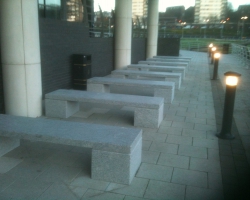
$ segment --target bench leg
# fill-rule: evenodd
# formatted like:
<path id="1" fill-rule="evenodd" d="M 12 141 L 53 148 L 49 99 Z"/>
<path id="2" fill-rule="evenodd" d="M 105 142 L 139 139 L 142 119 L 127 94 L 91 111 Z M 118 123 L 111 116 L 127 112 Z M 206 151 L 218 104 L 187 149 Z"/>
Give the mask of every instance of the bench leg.
<path id="1" fill-rule="evenodd" d="M 178 80 L 178 88 L 180 89 L 182 81 L 182 80 L 181 76 Z"/>
<path id="2" fill-rule="evenodd" d="M 118 183 L 125 184 L 130 184 L 138 169 L 141 163 L 142 138 L 140 138 L 134 148 L 131 154 L 127 154 L 111 152 L 104 151 L 100 150 L 96 150 L 92 149 L 92 153 L 91 174 L 91 178 L 99 180 Z"/>
<path id="3" fill-rule="evenodd" d="M 18 139 L 9 138 L 9 137 L 0 136 L 0 157 L 12 150 L 18 147 L 19 145 L 20 147 L 20 140 Z"/>
<path id="4" fill-rule="evenodd" d="M 110 93 L 110 89 L 109 85 L 101 84 L 97 84 L 87 83 L 87 91 L 98 92 L 106 93 Z"/>
<path id="5" fill-rule="evenodd" d="M 149 109 L 137 108 L 135 109 L 134 118 L 134 126 L 141 127 L 154 128 L 158 128 L 163 119 L 163 116 L 164 104 L 162 104 L 159 109 Z"/>
<path id="6" fill-rule="evenodd" d="M 175 91 L 174 87 L 170 89 L 159 89 L 155 88 L 154 91 L 154 96 L 157 97 L 162 97 L 164 98 L 164 102 L 167 103 L 172 103 L 172 102 L 174 98 L 174 89 Z"/>
<path id="7" fill-rule="evenodd" d="M 67 118 L 79 111 L 79 102 L 67 101 L 57 100 L 49 99 L 45 99 L 45 108 L 46 116 L 51 117 L 63 118 Z"/>
<path id="8" fill-rule="evenodd" d="M 180 89 L 180 80 L 182 79 L 178 78 L 174 78 L 169 77 L 165 78 L 165 81 L 170 82 L 174 82 L 175 84 L 175 89 Z"/>
<path id="9" fill-rule="evenodd" d="M 185 76 L 185 71 L 183 71 L 182 74 L 182 80 L 184 80 Z"/>

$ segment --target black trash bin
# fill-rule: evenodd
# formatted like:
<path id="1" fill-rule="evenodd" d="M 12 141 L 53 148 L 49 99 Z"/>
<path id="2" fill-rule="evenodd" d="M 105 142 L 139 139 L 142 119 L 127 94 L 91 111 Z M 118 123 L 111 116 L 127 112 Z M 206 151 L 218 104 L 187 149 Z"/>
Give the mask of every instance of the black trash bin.
<path id="1" fill-rule="evenodd" d="M 229 52 L 229 44 L 223 44 L 222 54 L 223 53 L 224 54 L 228 54 Z"/>
<path id="2" fill-rule="evenodd" d="M 72 76 L 72 87 L 73 89 L 82 90 L 86 90 L 87 88 L 87 79 L 91 78 L 91 55 L 87 54 L 73 54 L 71 58 Z"/>

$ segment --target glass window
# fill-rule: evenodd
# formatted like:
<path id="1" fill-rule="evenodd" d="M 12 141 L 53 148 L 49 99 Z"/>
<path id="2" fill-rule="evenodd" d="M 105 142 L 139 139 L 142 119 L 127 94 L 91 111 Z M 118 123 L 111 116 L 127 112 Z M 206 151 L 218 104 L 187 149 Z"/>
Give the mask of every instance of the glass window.
<path id="1" fill-rule="evenodd" d="M 45 16 L 45 9 L 44 4 L 45 6 L 45 0 L 39 0 L 38 2 L 39 16 L 44 18 Z"/>
<path id="2" fill-rule="evenodd" d="M 61 19 L 61 0 L 38 0 L 39 15 L 40 17 L 56 19 Z"/>
<path id="3" fill-rule="evenodd" d="M 82 22 L 84 17 L 84 10 L 82 2 L 82 0 L 67 0 L 66 5 L 67 13 L 67 17 L 66 15 L 67 19 L 65 20 L 74 22 L 76 21 L 79 22 Z"/>
<path id="4" fill-rule="evenodd" d="M 38 0 L 39 14 L 40 17 L 47 18 L 63 20 L 71 21 L 72 22 L 82 22 L 84 18 L 84 13 L 83 0 Z"/>
<path id="5" fill-rule="evenodd" d="M 45 14 L 46 18 L 61 19 L 60 12 L 61 14 L 60 10 L 61 12 L 61 0 L 45 0 L 46 4 L 45 10 Z"/>

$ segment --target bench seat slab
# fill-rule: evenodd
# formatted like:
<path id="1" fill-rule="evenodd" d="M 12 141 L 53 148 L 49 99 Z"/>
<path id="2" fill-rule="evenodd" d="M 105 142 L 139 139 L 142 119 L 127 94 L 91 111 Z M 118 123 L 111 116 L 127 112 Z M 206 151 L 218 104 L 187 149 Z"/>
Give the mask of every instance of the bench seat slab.
<path id="1" fill-rule="evenodd" d="M 140 91 L 144 89 L 151 90 L 154 97 L 163 97 L 165 101 L 165 103 L 172 103 L 174 96 L 175 83 L 173 82 L 154 81 L 136 80 L 126 80 L 118 78 L 97 77 L 93 77 L 95 78 L 88 79 L 87 86 L 87 91 L 109 93 L 113 91 L 110 88 L 114 86 L 120 88 L 118 92 L 116 93 L 120 93 L 122 94 L 124 93 L 124 88 L 125 90 L 127 95 L 131 93 L 127 93 L 130 89 L 129 90 L 125 89 L 126 88 L 131 88 L 131 90 L 132 90 L 136 88 L 140 90 L 139 91 L 136 95 L 140 95 Z"/>
<path id="2" fill-rule="evenodd" d="M 180 63 L 176 62 L 171 62 L 155 61 L 139 61 L 138 64 L 144 64 L 153 65 L 168 66 L 176 66 L 188 68 L 188 64 L 187 63 L 183 63 L 179 62 Z"/>
<path id="3" fill-rule="evenodd" d="M 173 88 L 165 89 L 152 88 L 153 91 L 152 92 L 154 97 L 163 97 L 165 103 L 172 103 L 172 102 L 174 98 L 174 93 L 175 87 L 171 87 Z M 87 86 L 87 91 L 95 92 L 106 93 L 106 92 L 109 93 L 110 91 L 110 89 L 106 89 L 104 88 L 109 87 L 109 88 L 111 87 L 105 84 L 98 84 L 88 83 Z M 129 92 L 127 93 L 126 90 L 122 90 L 127 87 L 126 86 L 122 87 L 123 86 L 120 86 L 119 93 L 123 94 L 125 91 L 126 93 L 124 94 L 132 94 Z M 132 95 L 140 95 L 140 92 L 137 93 Z M 131 87 L 131 91 L 133 91 L 134 87 Z M 142 90 L 139 91 L 143 91 L 143 88 Z M 99 85 L 98 86 L 98 87 L 95 86 Z"/>
<path id="4" fill-rule="evenodd" d="M 72 115 L 79 110 L 79 102 L 83 103 L 84 102 L 88 103 L 90 102 L 98 104 L 116 105 L 123 106 L 127 106 L 135 108 L 134 119 L 134 125 L 139 127 L 158 128 L 163 119 L 163 115 L 164 99 L 155 97 L 144 97 L 132 95 L 126 95 L 103 93 L 94 93 L 87 91 L 58 90 L 47 95 L 45 100 L 46 116 L 49 117 L 63 118 L 67 118 Z M 162 96 L 161 91 L 155 92 L 157 96 Z M 69 99 L 69 103 L 67 103 L 67 99 Z M 169 93 L 168 91 L 163 93 Z M 62 96 L 58 95 L 62 93 Z M 173 99 L 171 96 L 169 99 Z M 144 113 L 140 115 L 138 113 Z M 146 114 L 149 113 L 149 116 Z M 60 98 L 64 100 L 60 100 Z"/>
<path id="5" fill-rule="evenodd" d="M 148 71 L 157 72 L 172 72 L 181 73 L 182 76 L 181 77 L 183 81 L 185 77 L 185 71 L 186 73 L 185 67 L 173 66 L 165 66 L 157 65 L 141 64 L 130 64 L 129 66 L 128 64 L 126 69 L 131 70 L 147 71 L 148 73 Z"/>
<path id="6" fill-rule="evenodd" d="M 40 118 L 33 118 L 5 115 L 0 115 L 0 150 L 1 156 L 19 146 L 19 139 L 25 139 L 33 141 L 39 141 L 83 147 L 92 148 L 91 169 L 91 178 L 100 180 L 125 184 L 130 184 L 141 163 L 142 135 L 142 130 L 131 128 L 118 127 L 94 124 L 90 124 L 64 121 L 58 120 L 51 120 Z"/>
<path id="7" fill-rule="evenodd" d="M 114 78 L 131 79 L 137 79 L 141 80 L 139 79 L 146 80 L 158 80 L 156 81 L 162 80 L 168 82 L 173 82 L 175 83 L 175 87 L 176 89 L 180 89 L 181 83 L 181 73 L 179 78 L 177 77 L 174 78 L 170 77 L 166 77 L 164 78 L 155 76 L 154 78 L 154 76 L 140 75 L 135 75 L 133 74 L 129 75 L 123 74 L 125 75 L 119 74 L 114 74 L 116 73 L 110 75 L 110 77 Z"/>

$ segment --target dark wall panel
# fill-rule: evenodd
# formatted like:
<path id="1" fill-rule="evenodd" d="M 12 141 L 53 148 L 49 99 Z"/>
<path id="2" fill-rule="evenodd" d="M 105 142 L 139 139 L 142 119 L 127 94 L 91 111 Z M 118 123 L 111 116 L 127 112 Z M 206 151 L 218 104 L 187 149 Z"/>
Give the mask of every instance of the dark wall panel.
<path id="1" fill-rule="evenodd" d="M 133 38 L 132 41 L 132 48 L 131 52 L 132 52 L 131 58 L 131 62 L 132 64 L 136 64 L 141 60 L 145 60 L 146 58 L 146 38 Z"/>
<path id="2" fill-rule="evenodd" d="M 4 113 L 4 99 L 3 84 L 3 80 L 2 69 L 1 54 L 0 55 L 0 113 Z M 1 53 L 1 48 L 0 51 Z"/>
<path id="3" fill-rule="evenodd" d="M 113 69 L 114 71 L 114 56 L 113 58 L 114 53 L 113 42 L 113 38 L 89 38 L 89 43 L 92 49 L 92 66 L 94 66 L 92 69 L 92 75 L 95 76 L 104 76 L 110 74 Z"/>
<path id="4" fill-rule="evenodd" d="M 157 55 L 162 56 L 179 56 L 180 44 L 180 38 L 158 38 L 158 44 L 157 51 Z"/>
<path id="5" fill-rule="evenodd" d="M 61 88 L 71 88 L 71 75 L 70 56 L 73 54 L 92 54 L 92 76 L 104 76 L 108 74 L 112 71 L 113 67 L 113 38 L 89 38 L 89 34 L 88 29 L 83 23 L 73 23 L 55 20 L 47 19 L 40 19 L 40 35 L 41 55 L 42 75 L 42 79 L 43 95 L 51 91 Z"/>

